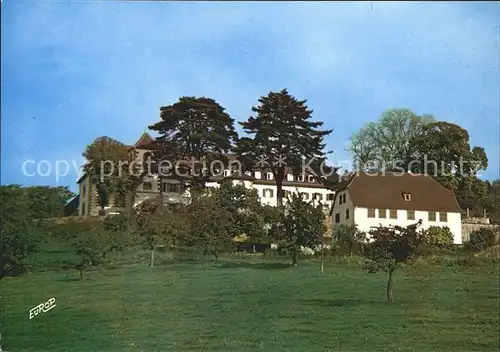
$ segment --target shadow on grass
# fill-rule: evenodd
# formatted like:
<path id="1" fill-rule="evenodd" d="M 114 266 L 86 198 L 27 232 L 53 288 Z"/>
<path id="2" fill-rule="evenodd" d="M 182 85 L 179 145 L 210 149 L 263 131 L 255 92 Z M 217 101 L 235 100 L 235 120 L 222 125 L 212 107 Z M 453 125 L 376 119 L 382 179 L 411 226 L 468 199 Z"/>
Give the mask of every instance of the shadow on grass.
<path id="1" fill-rule="evenodd" d="M 64 282 L 72 282 L 81 281 L 79 277 L 71 276 L 67 276 L 59 278 L 55 281 Z"/>
<path id="2" fill-rule="evenodd" d="M 307 299 L 303 300 L 300 300 L 301 304 L 318 306 L 327 307 L 349 307 L 356 306 L 360 305 L 361 302 L 357 299 Z"/>
<path id="3" fill-rule="evenodd" d="M 219 268 L 244 268 L 260 270 L 272 270 L 290 268 L 290 264 L 282 263 L 253 263 L 241 261 L 242 262 L 224 262 L 216 266 Z"/>

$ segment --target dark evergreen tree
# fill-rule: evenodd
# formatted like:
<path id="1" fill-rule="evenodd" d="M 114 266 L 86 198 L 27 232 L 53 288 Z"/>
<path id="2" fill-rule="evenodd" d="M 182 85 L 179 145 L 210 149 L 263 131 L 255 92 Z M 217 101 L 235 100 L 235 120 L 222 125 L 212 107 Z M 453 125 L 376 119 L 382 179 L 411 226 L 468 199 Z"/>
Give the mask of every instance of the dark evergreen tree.
<path id="1" fill-rule="evenodd" d="M 237 134 L 234 128 L 234 121 L 221 105 L 212 99 L 203 97 L 181 97 L 178 102 L 168 106 L 160 107 L 160 121 L 148 128 L 159 133 L 157 140 L 161 148 L 154 154 L 157 162 L 168 160 L 173 168 L 182 166 L 184 174 L 192 178 L 193 184 L 199 187 L 204 187 L 209 177 L 221 171 L 209 166 L 215 160 L 222 160 L 226 165 L 227 161 L 224 155 L 232 149 L 237 138 Z M 208 168 L 203 170 L 204 164 Z M 185 161 L 181 166 L 180 161 Z M 172 173 L 179 171 L 174 169 Z"/>
<path id="2" fill-rule="evenodd" d="M 252 138 L 246 137 L 239 140 L 236 152 L 247 169 L 251 169 L 261 166 L 264 170 L 268 170 L 273 173 L 277 188 L 278 206 L 282 206 L 283 193 L 282 188 L 283 182 L 286 176 L 286 167 L 290 168 L 295 176 L 307 173 L 313 175 L 319 180 L 321 176 L 320 167 L 326 159 L 324 137 L 330 134 L 333 130 L 321 130 L 322 122 L 310 121 L 312 112 L 306 105 L 306 100 L 299 101 L 284 89 L 278 93 L 271 92 L 266 96 L 259 98 L 259 106 L 251 108 L 257 114 L 246 121 L 240 123 L 246 133 L 252 136 Z M 267 165 L 263 165 L 263 160 L 267 160 Z"/>

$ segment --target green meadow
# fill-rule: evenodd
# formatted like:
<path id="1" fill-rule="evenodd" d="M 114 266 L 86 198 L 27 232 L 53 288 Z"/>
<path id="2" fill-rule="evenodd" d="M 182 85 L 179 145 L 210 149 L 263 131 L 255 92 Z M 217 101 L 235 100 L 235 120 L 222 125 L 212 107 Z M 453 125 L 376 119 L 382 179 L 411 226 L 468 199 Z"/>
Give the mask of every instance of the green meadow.
<path id="1" fill-rule="evenodd" d="M 423 264 L 397 271 L 395 279 L 395 303 L 389 306 L 385 297 L 386 276 L 382 274 L 369 274 L 356 263 L 326 262 L 323 275 L 319 270 L 319 261 L 301 261 L 297 267 L 289 267 L 286 260 L 250 258 L 234 259 L 183 261 L 149 267 L 145 264 L 126 265 L 111 269 L 100 268 L 86 272 L 83 280 L 79 281 L 77 271 L 34 273 L 15 278 L 7 277 L 1 281 L 2 301 L 2 349 L 10 351 L 305 351 L 497 351 L 499 347 L 499 291 L 498 266 L 494 264 L 479 266 L 435 266 Z M 52 297 L 56 298 L 56 307 L 29 320 L 29 310 Z"/>

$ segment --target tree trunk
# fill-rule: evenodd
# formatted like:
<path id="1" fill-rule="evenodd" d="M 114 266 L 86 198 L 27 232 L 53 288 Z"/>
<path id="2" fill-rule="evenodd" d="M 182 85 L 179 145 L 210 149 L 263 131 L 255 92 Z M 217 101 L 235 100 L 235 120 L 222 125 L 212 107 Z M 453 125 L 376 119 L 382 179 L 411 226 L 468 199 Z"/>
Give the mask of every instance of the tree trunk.
<path id="1" fill-rule="evenodd" d="M 298 264 L 297 260 L 298 254 L 297 247 L 295 244 L 292 251 L 292 266 L 297 266 Z"/>
<path id="2" fill-rule="evenodd" d="M 79 279 L 82 280 L 83 278 L 83 266 L 79 268 Z"/>
<path id="3" fill-rule="evenodd" d="M 283 205 L 283 189 L 282 191 L 283 185 L 283 179 L 282 179 L 279 174 L 281 174 L 278 172 L 276 176 L 275 174 L 276 179 L 277 195 L 277 205 L 278 207 L 282 207 Z"/>
<path id="4" fill-rule="evenodd" d="M 321 248 L 321 264 L 320 271 L 321 269 L 321 274 L 323 274 L 324 270 L 324 238 L 322 235 Z"/>
<path id="5" fill-rule="evenodd" d="M 389 271 L 389 276 L 387 284 L 387 297 L 389 304 L 392 304 L 393 302 L 393 271 L 391 268 Z"/>

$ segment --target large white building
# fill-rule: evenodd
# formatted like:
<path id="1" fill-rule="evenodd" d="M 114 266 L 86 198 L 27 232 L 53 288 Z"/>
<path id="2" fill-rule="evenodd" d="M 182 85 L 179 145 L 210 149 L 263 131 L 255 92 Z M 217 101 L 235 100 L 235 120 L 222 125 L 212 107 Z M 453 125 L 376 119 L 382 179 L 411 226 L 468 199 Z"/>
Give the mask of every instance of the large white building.
<path id="1" fill-rule="evenodd" d="M 211 187 L 218 187 L 222 180 L 232 180 L 234 184 L 242 184 L 247 188 L 256 190 L 263 204 L 277 206 L 277 190 L 272 173 L 267 170 L 255 170 L 243 173 L 235 156 L 230 154 L 226 156 L 228 161 L 223 170 L 218 170 L 219 176 L 211 177 L 206 186 Z M 186 181 L 189 177 L 165 176 L 166 172 L 162 173 L 162 177 L 158 177 L 158 170 L 144 174 L 135 194 L 135 207 L 146 199 L 161 196 L 168 205 L 173 207 L 189 198 L 189 192 L 186 186 Z M 285 194 L 284 201 L 288 192 L 298 192 L 302 194 L 303 199 L 316 203 L 320 202 L 324 205 L 326 214 L 333 203 L 335 193 L 311 175 L 303 175 L 295 176 L 286 168 L 286 176 L 282 186 Z M 100 210 L 96 188 L 84 174 L 78 181 L 79 187 L 78 214 L 82 216 L 89 215 L 93 216 L 98 215 Z M 146 160 L 151 156 L 155 146 L 155 139 L 145 132 L 134 146 L 126 146 L 129 151 L 129 161 L 138 160 Z M 118 211 L 121 206 L 112 200 L 105 210 L 109 212 Z M 334 173 L 326 179 L 337 183 L 341 177 Z"/>
<path id="2" fill-rule="evenodd" d="M 349 179 L 343 182 L 337 189 L 335 199 L 330 212 L 333 230 L 340 225 L 356 225 L 359 230 L 367 233 L 371 230 L 380 226 L 397 226 L 406 227 L 422 219 L 422 228 L 428 228 L 432 226 L 448 227 L 453 235 L 455 244 L 462 244 L 461 209 L 453 192 L 445 188 L 438 182 L 428 175 L 393 173 L 388 172 L 372 174 L 362 172 L 354 175 Z"/>

